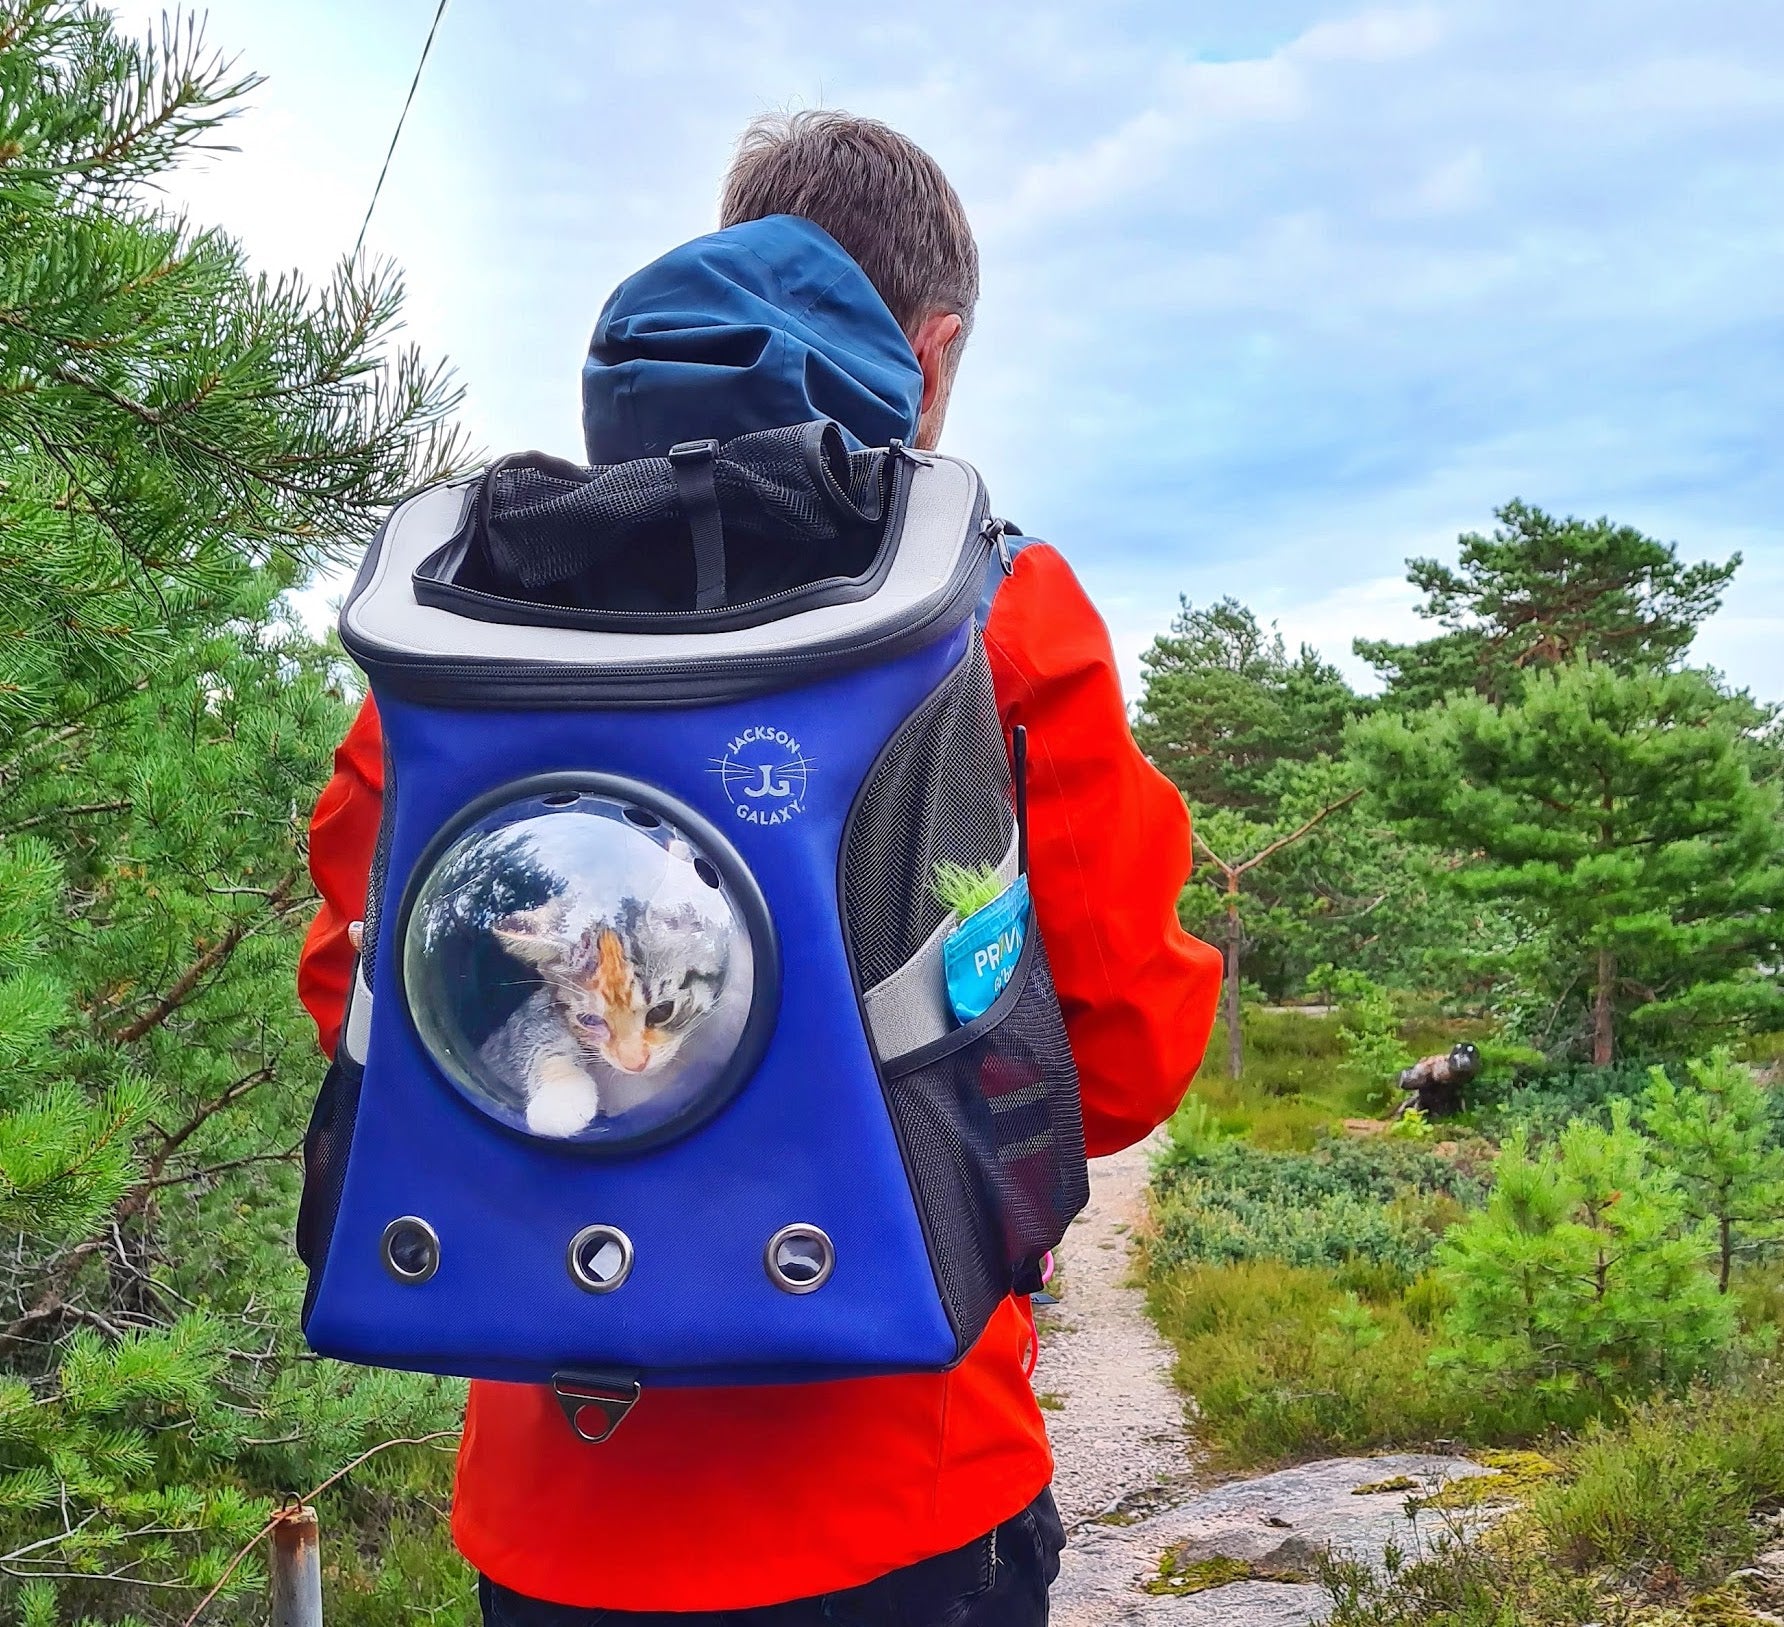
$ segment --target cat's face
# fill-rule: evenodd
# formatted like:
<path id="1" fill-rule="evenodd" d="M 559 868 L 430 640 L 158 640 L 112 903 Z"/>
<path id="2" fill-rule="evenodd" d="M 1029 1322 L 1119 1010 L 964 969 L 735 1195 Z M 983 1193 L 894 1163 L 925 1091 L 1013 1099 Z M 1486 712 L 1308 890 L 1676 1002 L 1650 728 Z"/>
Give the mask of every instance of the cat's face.
<path id="1" fill-rule="evenodd" d="M 723 975 L 723 959 L 715 961 L 709 935 L 638 913 L 628 923 L 594 922 L 571 937 L 560 923 L 535 911 L 512 915 L 495 924 L 495 935 L 507 950 L 538 969 L 564 1027 L 579 1046 L 627 1074 L 645 1074 L 661 1068 L 674 1057 L 689 1032 L 712 1007 Z"/>

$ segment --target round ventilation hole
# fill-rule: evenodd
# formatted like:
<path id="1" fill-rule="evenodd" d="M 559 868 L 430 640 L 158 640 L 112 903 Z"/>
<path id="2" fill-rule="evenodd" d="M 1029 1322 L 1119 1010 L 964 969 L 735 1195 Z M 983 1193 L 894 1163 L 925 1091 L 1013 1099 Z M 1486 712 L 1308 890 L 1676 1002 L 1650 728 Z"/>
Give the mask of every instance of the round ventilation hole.
<path id="1" fill-rule="evenodd" d="M 776 1286 L 789 1293 L 806 1294 L 822 1287 L 832 1274 L 835 1261 L 834 1248 L 826 1233 L 814 1225 L 794 1224 L 782 1228 L 769 1239 L 764 1256 L 767 1273 Z"/>
<path id="2" fill-rule="evenodd" d="M 380 1249 L 383 1264 L 391 1276 L 405 1284 L 424 1283 L 436 1273 L 439 1263 L 439 1239 L 432 1227 L 419 1217 L 404 1216 L 391 1221 L 382 1234 Z"/>
<path id="3" fill-rule="evenodd" d="M 626 1234 L 615 1227 L 597 1224 L 585 1227 L 572 1238 L 567 1251 L 567 1264 L 570 1275 L 579 1286 L 591 1293 L 608 1293 L 620 1287 L 629 1275 L 633 1262 L 633 1246 Z"/>

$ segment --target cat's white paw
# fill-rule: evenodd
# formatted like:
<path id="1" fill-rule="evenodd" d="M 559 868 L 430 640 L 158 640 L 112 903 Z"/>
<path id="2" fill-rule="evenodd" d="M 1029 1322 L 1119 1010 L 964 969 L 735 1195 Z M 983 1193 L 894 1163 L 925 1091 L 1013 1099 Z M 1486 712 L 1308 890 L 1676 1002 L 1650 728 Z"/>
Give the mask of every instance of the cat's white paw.
<path id="1" fill-rule="evenodd" d="M 594 1081 L 580 1069 L 567 1064 L 542 1068 L 538 1089 L 527 1103 L 526 1120 L 529 1131 L 540 1136 L 565 1137 L 581 1132 L 595 1116 L 598 1108 L 598 1093 Z"/>

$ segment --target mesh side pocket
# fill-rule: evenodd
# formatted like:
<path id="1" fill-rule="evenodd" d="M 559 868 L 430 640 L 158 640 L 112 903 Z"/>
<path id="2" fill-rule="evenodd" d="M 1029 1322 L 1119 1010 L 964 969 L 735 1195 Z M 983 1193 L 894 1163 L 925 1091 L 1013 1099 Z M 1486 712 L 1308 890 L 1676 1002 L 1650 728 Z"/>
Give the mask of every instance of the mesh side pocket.
<path id="1" fill-rule="evenodd" d="M 886 1064 L 887 1098 L 921 1209 L 942 1292 L 962 1350 L 971 1344 L 1003 1298 L 1046 1250 L 1054 1248 L 1089 1196 L 1077 1075 L 1038 928 L 1031 923 L 1022 963 L 1010 986 L 987 1014 L 928 1047 Z"/>
<path id="2" fill-rule="evenodd" d="M 845 918 L 860 987 L 873 988 L 909 960 L 949 914 L 934 894 L 933 873 L 938 860 L 973 868 L 1001 863 L 1009 851 L 1013 827 L 1008 760 L 985 652 L 976 632 L 962 665 L 898 729 L 871 774 L 849 826 L 843 868 Z"/>
<path id="3" fill-rule="evenodd" d="M 310 1273 L 301 1316 L 307 1322 L 327 1255 L 342 1196 L 349 1153 L 363 1078 L 363 1067 L 342 1055 L 332 1063 L 321 1086 L 303 1142 L 304 1176 L 296 1223 L 296 1252 Z"/>

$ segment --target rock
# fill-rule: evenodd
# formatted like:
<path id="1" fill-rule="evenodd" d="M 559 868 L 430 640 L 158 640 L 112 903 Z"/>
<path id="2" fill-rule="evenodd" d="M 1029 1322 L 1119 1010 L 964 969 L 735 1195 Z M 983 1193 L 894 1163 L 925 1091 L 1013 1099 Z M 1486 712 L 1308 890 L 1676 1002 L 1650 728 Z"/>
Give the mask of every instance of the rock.
<path id="1" fill-rule="evenodd" d="M 1274 1581 L 1307 1582 L 1315 1579 L 1318 1565 L 1325 1553 L 1325 1547 L 1300 1536 L 1291 1536 L 1281 1542 L 1252 1567 L 1254 1578 Z"/>
<path id="2" fill-rule="evenodd" d="M 1262 1521 L 1256 1530 L 1233 1529 L 1190 1538 L 1168 1550 L 1160 1574 L 1182 1575 L 1201 1565 L 1223 1560 L 1243 1566 L 1243 1575 L 1256 1580 L 1311 1581 L 1325 1546 L 1301 1535 L 1282 1537 Z"/>
<path id="3" fill-rule="evenodd" d="M 1072 1530 L 1054 1600 L 1055 1627 L 1147 1627 L 1156 1616 L 1159 1627 L 1301 1627 L 1323 1618 L 1331 1600 L 1311 1579 L 1327 1549 L 1379 1567 L 1390 1545 L 1410 1555 L 1449 1521 L 1479 1522 L 1493 1517 L 1489 1510 L 1423 1514 L 1407 1519 L 1407 1493 L 1359 1497 L 1357 1487 L 1405 1480 L 1427 1496 L 1452 1481 L 1489 1472 L 1467 1459 L 1411 1453 L 1318 1461 L 1250 1480 L 1230 1482 L 1118 1526 L 1085 1521 Z"/>

